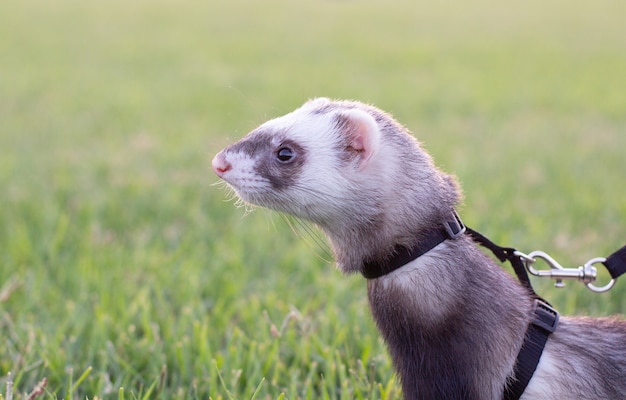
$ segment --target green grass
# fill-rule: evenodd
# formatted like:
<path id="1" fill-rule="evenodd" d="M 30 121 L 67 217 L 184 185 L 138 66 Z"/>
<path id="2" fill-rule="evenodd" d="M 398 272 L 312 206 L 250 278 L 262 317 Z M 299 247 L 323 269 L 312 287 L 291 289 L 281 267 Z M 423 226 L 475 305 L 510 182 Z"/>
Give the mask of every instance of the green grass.
<path id="1" fill-rule="evenodd" d="M 626 2 L 611 0 L 578 5 L 564 0 L 499 3 L 477 0 L 458 5 L 408 1 L 169 1 L 97 2 L 30 0 L 0 3 L 0 338 L 0 393 L 12 372 L 15 399 L 25 398 L 44 376 L 48 381 L 43 398 L 84 399 L 205 398 L 222 399 L 400 399 L 388 357 L 368 313 L 363 279 L 342 276 L 332 268 L 327 250 L 305 234 L 299 238 L 278 215 L 260 209 L 245 217 L 214 183 L 209 164 L 213 154 L 266 119 L 288 112 L 310 97 L 320 95 L 369 101 L 392 113 L 421 139 L 442 168 L 458 175 L 467 196 L 461 213 L 466 222 L 499 242 L 527 251 L 543 248 L 568 267 L 614 250 L 626 240 L 626 24 Z M 559 291 L 539 281 L 538 289 L 564 313 L 606 315 L 626 310 L 626 285 L 620 281 L 610 294 L 593 295 L 576 282 Z"/>

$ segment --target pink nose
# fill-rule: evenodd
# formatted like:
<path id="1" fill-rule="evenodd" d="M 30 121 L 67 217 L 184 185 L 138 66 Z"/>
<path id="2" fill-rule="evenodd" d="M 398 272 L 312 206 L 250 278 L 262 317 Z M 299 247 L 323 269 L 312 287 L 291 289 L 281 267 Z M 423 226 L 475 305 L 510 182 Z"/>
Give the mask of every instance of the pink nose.
<path id="1" fill-rule="evenodd" d="M 232 169 L 232 165 L 228 162 L 222 152 L 220 152 L 213 158 L 212 163 L 212 167 L 215 173 L 220 177 L 222 177 L 225 173 L 231 169 Z"/>

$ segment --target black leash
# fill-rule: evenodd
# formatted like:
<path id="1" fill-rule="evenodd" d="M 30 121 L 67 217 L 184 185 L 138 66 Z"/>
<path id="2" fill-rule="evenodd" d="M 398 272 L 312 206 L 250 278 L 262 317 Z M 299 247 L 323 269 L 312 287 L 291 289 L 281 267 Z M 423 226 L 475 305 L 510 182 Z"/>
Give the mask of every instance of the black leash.
<path id="1" fill-rule="evenodd" d="M 626 273 L 626 245 L 621 248 L 606 258 L 606 259 L 602 264 L 606 267 L 610 274 L 613 279 L 616 279 L 623 274 Z"/>

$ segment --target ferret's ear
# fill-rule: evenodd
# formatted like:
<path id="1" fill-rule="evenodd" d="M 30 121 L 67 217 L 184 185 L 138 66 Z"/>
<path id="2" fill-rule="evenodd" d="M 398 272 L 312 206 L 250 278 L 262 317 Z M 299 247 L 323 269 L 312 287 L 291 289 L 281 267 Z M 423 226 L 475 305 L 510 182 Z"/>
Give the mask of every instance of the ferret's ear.
<path id="1" fill-rule="evenodd" d="M 372 116 L 363 110 L 357 109 L 349 109 L 339 113 L 337 117 L 337 125 L 346 140 L 346 150 L 355 154 L 359 159 L 359 163 L 362 168 L 368 163 L 367 162 L 376 151 L 379 145 L 380 135 L 380 131 L 378 125 Z"/>
<path id="2" fill-rule="evenodd" d="M 318 98 L 313 98 L 308 100 L 305 104 L 305 106 L 312 107 L 312 108 L 317 107 L 319 107 L 327 104 L 330 103 L 330 99 L 329 99 L 325 97 L 316 97 Z"/>

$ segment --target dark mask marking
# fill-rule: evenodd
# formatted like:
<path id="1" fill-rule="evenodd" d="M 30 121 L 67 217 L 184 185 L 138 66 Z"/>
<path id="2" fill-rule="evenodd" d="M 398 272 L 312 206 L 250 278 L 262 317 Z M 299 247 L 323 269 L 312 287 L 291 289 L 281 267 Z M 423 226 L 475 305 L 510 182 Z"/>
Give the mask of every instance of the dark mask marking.
<path id="1" fill-rule="evenodd" d="M 285 133 L 271 131 L 260 128 L 252 132 L 244 139 L 232 145 L 228 150 L 234 152 L 240 152 L 248 155 L 255 161 L 254 170 L 260 176 L 268 180 L 273 190 L 282 190 L 296 183 L 306 161 L 306 152 L 304 148 L 293 140 L 287 139 Z M 294 155 L 293 159 L 288 162 L 280 162 L 277 156 L 279 151 L 282 147 L 287 147 L 293 151 Z"/>
<path id="2" fill-rule="evenodd" d="M 281 141 L 275 146 L 268 142 L 268 147 L 264 151 L 262 157 L 258 157 L 255 167 L 256 172 L 269 181 L 273 189 L 282 190 L 294 185 L 297 181 L 302 172 L 306 159 L 306 151 L 300 144 L 288 139 Z M 293 151 L 293 157 L 289 162 L 285 163 L 280 161 L 277 156 L 280 149 L 286 147 Z"/>

